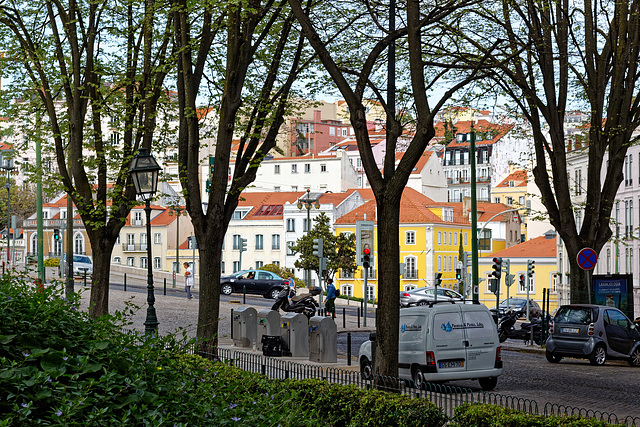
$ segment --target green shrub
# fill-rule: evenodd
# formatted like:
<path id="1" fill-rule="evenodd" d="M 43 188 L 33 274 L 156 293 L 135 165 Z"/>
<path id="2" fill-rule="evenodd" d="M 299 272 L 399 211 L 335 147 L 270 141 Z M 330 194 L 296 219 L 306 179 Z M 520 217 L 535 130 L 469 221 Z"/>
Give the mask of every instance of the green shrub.
<path id="1" fill-rule="evenodd" d="M 324 424 L 334 426 L 440 426 L 445 424 L 447 420 L 441 409 L 431 402 L 425 399 L 416 398 L 375 390 L 364 390 L 352 385 L 331 384 L 320 380 L 283 380 L 283 387 L 295 392 L 295 399 L 300 407 L 314 407 L 318 413 L 324 415 Z"/>
<path id="2" fill-rule="evenodd" d="M 44 266 L 47 267 L 58 267 L 60 264 L 60 260 L 56 258 L 48 258 L 44 260 Z"/>
<path id="3" fill-rule="evenodd" d="M 581 418 L 574 416 L 561 417 L 557 416 L 531 415 L 511 409 L 503 408 L 495 405 L 475 404 L 465 404 L 455 409 L 454 419 L 452 425 L 460 427 L 474 426 L 475 427 L 601 427 L 610 426 L 610 424 L 590 418 Z"/>

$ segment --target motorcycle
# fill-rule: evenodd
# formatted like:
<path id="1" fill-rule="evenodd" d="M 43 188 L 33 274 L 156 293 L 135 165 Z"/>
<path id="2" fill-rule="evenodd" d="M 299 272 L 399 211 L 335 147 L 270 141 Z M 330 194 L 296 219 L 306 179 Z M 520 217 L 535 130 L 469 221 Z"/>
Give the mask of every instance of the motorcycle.
<path id="1" fill-rule="evenodd" d="M 301 294 L 297 296 L 295 290 L 287 287 L 280 292 L 277 297 L 276 300 L 271 309 L 276 311 L 280 309 L 285 312 L 301 313 L 310 318 L 315 316 L 318 304 L 313 298 L 321 293 L 321 290 L 317 287 L 310 290 L 310 293 Z"/>
<path id="2" fill-rule="evenodd" d="M 519 329 L 515 327 L 516 322 L 518 318 L 522 313 L 513 310 L 509 310 L 501 317 L 498 323 L 498 334 L 500 342 L 503 342 L 510 338 L 513 339 L 521 339 L 527 341 L 531 340 L 533 330 L 533 342 L 539 345 L 541 342 L 542 319 L 533 319 L 529 322 L 522 323 Z"/>

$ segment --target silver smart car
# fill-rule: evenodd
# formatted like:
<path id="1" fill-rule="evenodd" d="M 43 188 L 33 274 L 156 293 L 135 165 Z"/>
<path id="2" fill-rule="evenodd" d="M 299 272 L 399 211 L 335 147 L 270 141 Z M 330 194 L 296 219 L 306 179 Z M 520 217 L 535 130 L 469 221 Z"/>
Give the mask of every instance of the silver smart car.
<path id="1" fill-rule="evenodd" d="M 614 307 L 583 304 L 561 305 L 549 325 L 549 331 L 550 335 L 546 343 L 546 359 L 552 363 L 558 363 L 563 357 L 586 358 L 594 365 L 603 365 L 608 358 L 627 360 L 631 366 L 640 366 L 640 335 L 635 326 L 622 311 Z"/>

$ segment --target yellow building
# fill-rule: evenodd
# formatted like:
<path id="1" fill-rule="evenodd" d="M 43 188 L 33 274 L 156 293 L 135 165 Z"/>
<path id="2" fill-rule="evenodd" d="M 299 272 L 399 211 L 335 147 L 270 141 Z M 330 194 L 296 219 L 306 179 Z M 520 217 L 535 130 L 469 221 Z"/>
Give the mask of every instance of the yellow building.
<path id="1" fill-rule="evenodd" d="M 516 170 L 512 169 L 509 175 L 492 190 L 493 203 L 502 203 L 513 208 L 520 208 L 520 213 L 523 217 L 526 213 L 527 189 L 527 173 L 523 170 Z M 527 225 L 525 219 L 521 225 L 520 242 L 526 241 L 527 235 Z"/>
<path id="2" fill-rule="evenodd" d="M 458 264 L 460 250 L 471 252 L 471 227 L 468 212 L 464 211 L 462 203 L 439 203 L 410 188 L 405 188 L 401 201 L 399 232 L 400 254 L 399 262 L 404 264 L 404 273 L 401 277 L 399 291 L 434 285 L 436 273 L 441 273 L 442 286 L 457 290 L 456 268 Z M 377 228 L 375 200 L 371 200 L 363 205 L 338 218 L 334 225 L 336 233 L 347 232 L 356 233 L 356 221 L 372 220 Z M 362 297 L 364 293 L 363 271 L 360 267 L 353 275 L 341 271 L 336 280 L 343 295 Z M 377 296 L 377 281 L 378 277 L 376 265 L 378 244 L 376 231 L 374 250 L 374 264 L 369 270 L 367 295 L 370 300 Z M 490 223 L 502 232 L 496 233 L 504 235 L 509 227 L 519 228 L 519 216 L 515 215 L 499 215 Z M 505 210 L 507 206 L 484 203 L 478 207 L 480 218 L 488 217 Z M 501 250 L 507 242 L 503 242 Z"/>
<path id="3" fill-rule="evenodd" d="M 534 260 L 534 276 L 529 279 L 529 298 L 535 300 L 542 308 L 543 296 L 543 289 L 547 289 L 550 294 L 550 313 L 557 307 L 559 277 L 556 264 L 556 233 L 550 230 L 543 236 L 538 237 L 509 248 L 494 253 L 490 256 L 479 257 L 479 278 L 484 279 L 479 287 L 480 292 L 479 296 L 480 302 L 491 308 L 495 307 L 497 296 L 489 291 L 489 280 L 493 271 L 492 266 L 494 257 L 501 257 L 503 261 L 509 258 L 510 262 L 510 274 L 514 276 L 514 282 L 510 287 L 506 286 L 505 278 L 506 272 L 501 275 L 499 300 L 502 301 L 508 297 L 523 298 L 527 297 L 526 281 L 528 260 Z M 522 282 L 521 277 L 525 280 Z"/>

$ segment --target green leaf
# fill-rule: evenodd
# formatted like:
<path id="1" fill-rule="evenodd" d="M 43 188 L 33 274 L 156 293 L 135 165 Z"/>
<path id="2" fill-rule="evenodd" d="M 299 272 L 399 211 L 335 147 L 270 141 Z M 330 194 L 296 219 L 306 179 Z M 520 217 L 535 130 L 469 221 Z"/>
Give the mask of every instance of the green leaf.
<path id="1" fill-rule="evenodd" d="M 11 342 L 16 336 L 15 334 L 11 335 L 0 335 L 0 344 L 7 344 Z"/>
<path id="2" fill-rule="evenodd" d="M 40 365 L 43 370 L 48 372 L 52 371 L 56 371 L 61 368 L 64 364 L 63 356 L 61 352 L 53 352 L 45 355 L 40 361 Z"/>

